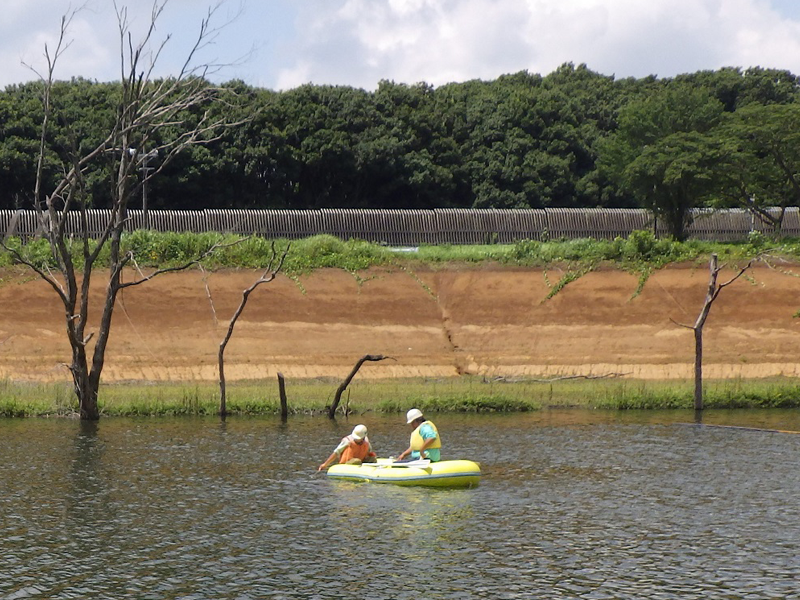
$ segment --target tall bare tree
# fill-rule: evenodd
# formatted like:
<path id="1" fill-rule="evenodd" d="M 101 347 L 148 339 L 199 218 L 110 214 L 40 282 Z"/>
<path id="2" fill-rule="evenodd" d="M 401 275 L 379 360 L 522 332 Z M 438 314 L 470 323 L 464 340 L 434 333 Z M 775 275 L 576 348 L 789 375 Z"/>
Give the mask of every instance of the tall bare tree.
<path id="1" fill-rule="evenodd" d="M 156 39 L 156 26 L 169 0 L 154 0 L 149 22 L 139 42 L 135 42 L 126 7 L 115 4 L 119 32 L 120 92 L 115 116 L 103 139 L 88 149 L 74 142 L 60 174 L 50 189 L 45 189 L 44 163 L 48 148 L 48 135 L 54 120 L 67 121 L 67 115 L 59 114 L 53 101 L 56 67 L 69 45 L 69 27 L 77 11 L 68 12 L 61 20 L 60 33 L 54 49 L 45 46 L 46 70 L 38 73 L 43 83 L 43 113 L 34 199 L 42 233 L 49 243 L 51 256 L 46 265 L 26 256 L 25 249 L 9 249 L 18 261 L 28 266 L 50 285 L 64 305 L 66 331 L 73 356 L 69 365 L 82 420 L 99 419 L 98 392 L 118 293 L 124 288 L 138 285 L 166 272 L 185 269 L 209 254 L 214 248 L 184 265 L 156 270 L 147 275 L 125 268 L 136 263 L 133 254 L 122 250 L 122 233 L 129 220 L 127 211 L 129 201 L 180 152 L 193 145 L 208 143 L 218 137 L 224 128 L 236 125 L 223 117 L 213 118 L 209 109 L 216 103 L 226 101 L 223 92 L 209 84 L 206 78 L 216 66 L 199 61 L 199 55 L 220 31 L 211 24 L 218 7 L 210 9 L 201 22 L 197 36 L 178 73 L 166 79 L 157 79 L 153 73 L 170 37 Z M 115 165 L 111 178 L 110 217 L 101 225 L 99 235 L 91 235 L 87 212 L 90 201 L 86 191 L 85 172 L 98 161 Z M 90 332 L 90 287 L 101 252 L 109 257 L 105 289 L 99 308 L 99 325 Z M 157 167 L 142 169 L 143 163 L 155 149 L 161 158 Z M 67 234 L 67 222 L 79 229 L 79 235 Z M 129 281 L 122 280 L 125 272 L 134 273 Z"/>
<path id="2" fill-rule="evenodd" d="M 740 269 L 737 274 L 724 283 L 718 283 L 718 274 L 725 267 L 718 264 L 718 258 L 717 254 L 712 254 L 709 263 L 710 274 L 707 294 L 700 312 L 694 324 L 690 325 L 675 323 L 681 326 L 693 330 L 695 345 L 694 384 L 694 410 L 703 410 L 703 377 L 702 373 L 703 355 L 703 330 L 712 305 L 723 289 L 741 277 L 752 265 L 754 258 L 747 265 Z"/>
<path id="3" fill-rule="evenodd" d="M 225 335 L 219 346 L 218 355 L 218 362 L 220 397 L 220 406 L 219 415 L 223 417 L 227 416 L 227 391 L 224 364 L 224 353 L 233 334 L 236 323 L 243 312 L 251 293 L 260 285 L 273 281 L 282 268 L 289 249 L 288 244 L 279 256 L 274 241 L 271 248 L 271 257 L 267 266 L 262 274 L 253 284 L 243 291 L 241 300 L 230 321 Z"/>

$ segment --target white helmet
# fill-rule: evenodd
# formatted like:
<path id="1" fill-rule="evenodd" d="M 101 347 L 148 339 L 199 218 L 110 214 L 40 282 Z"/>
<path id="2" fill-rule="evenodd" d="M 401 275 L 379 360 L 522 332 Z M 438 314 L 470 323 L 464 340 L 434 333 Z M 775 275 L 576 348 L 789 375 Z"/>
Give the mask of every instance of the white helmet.
<path id="1" fill-rule="evenodd" d="M 362 424 L 358 424 L 353 430 L 351 435 L 354 439 L 359 440 L 364 439 L 367 435 L 367 427 Z"/>
<path id="2" fill-rule="evenodd" d="M 416 420 L 423 417 L 422 412 L 418 409 L 415 408 L 408 411 L 406 415 L 407 420 L 407 424 L 411 424 Z"/>

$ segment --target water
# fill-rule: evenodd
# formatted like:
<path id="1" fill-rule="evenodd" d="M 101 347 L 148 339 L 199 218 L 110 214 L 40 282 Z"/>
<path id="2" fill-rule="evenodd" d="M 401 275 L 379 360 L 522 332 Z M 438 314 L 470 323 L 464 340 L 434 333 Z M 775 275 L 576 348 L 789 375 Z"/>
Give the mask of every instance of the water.
<path id="1" fill-rule="evenodd" d="M 144 598 L 162 599 L 335 598 L 511 598 L 662 599 L 799 598 L 800 564 L 800 435 L 690 425 L 692 412 L 547 411 L 526 415 L 436 417 L 448 457 L 480 460 L 484 473 L 480 487 L 469 490 L 447 490 L 329 481 L 315 469 L 357 421 L 331 423 L 326 418 L 291 418 L 286 426 L 274 419 L 107 419 L 94 426 L 67 420 L 0 420 L 0 598 Z M 798 411 L 707 412 L 707 422 L 800 431 Z M 396 454 L 406 446 L 408 432 L 397 417 L 363 416 L 379 455 Z"/>

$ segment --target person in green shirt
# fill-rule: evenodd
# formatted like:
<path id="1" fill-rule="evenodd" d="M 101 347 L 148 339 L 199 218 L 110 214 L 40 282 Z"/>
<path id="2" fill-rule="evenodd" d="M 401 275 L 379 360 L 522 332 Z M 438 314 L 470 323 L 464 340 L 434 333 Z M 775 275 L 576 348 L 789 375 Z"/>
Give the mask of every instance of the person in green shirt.
<path id="1" fill-rule="evenodd" d="M 406 415 L 406 420 L 408 425 L 412 425 L 414 429 L 411 434 L 409 447 L 398 456 L 397 460 L 401 460 L 410 455 L 411 459 L 427 458 L 433 462 L 437 462 L 441 460 L 441 439 L 434 423 L 424 418 L 422 412 L 415 408 L 408 411 Z"/>

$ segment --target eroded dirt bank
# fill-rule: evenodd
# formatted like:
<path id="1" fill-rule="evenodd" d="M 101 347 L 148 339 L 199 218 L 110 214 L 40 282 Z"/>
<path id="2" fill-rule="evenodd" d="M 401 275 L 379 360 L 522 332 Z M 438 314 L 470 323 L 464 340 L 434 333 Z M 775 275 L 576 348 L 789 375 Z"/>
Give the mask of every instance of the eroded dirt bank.
<path id="1" fill-rule="evenodd" d="M 365 364 L 358 377 L 452 376 L 463 372 L 498 376 L 599 375 L 618 373 L 634 378 L 691 378 L 694 347 L 691 331 L 673 323 L 694 323 L 705 296 L 709 273 L 703 268 L 671 268 L 654 274 L 639 297 L 632 298 L 637 282 L 633 275 L 611 270 L 592 273 L 567 286 L 551 300 L 542 302 L 560 274 L 536 269 L 483 268 L 416 272 L 419 281 L 406 273 L 373 270 L 360 282 L 342 270 L 323 270 L 302 278 L 300 284 L 283 277 L 254 291 L 225 354 L 227 379 L 260 379 L 282 372 L 286 377 L 344 377 L 358 358 L 368 353 L 390 355 L 397 360 Z M 254 271 L 218 272 L 204 278 L 198 270 L 164 277 L 125 291 L 116 313 L 103 380 L 215 380 L 217 349 L 242 293 L 260 274 Z M 800 321 L 792 316 L 800 307 L 800 279 L 764 267 L 752 270 L 754 281 L 739 280 L 723 291 L 714 306 L 705 330 L 705 373 L 708 378 L 800 375 Z M 41 381 L 69 379 L 64 365 L 70 357 L 63 326 L 63 309 L 51 288 L 34 277 L 5 272 L 0 287 L 0 376 L 18 380 Z"/>

